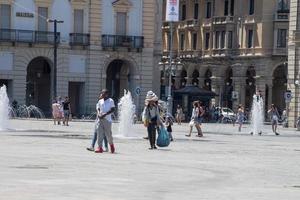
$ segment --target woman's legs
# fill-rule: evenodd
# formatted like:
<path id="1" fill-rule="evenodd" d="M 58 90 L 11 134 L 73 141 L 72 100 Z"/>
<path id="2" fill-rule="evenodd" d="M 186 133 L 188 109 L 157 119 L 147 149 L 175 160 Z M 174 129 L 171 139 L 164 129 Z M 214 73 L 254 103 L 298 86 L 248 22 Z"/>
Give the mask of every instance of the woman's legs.
<path id="1" fill-rule="evenodd" d="M 243 123 L 239 123 L 239 126 L 238 131 L 241 132 L 242 124 Z"/>
<path id="2" fill-rule="evenodd" d="M 190 137 L 193 129 L 193 126 L 190 126 L 190 130 L 188 135 L 185 136 Z"/>
<path id="3" fill-rule="evenodd" d="M 149 140 L 151 149 L 154 149 L 155 147 L 156 131 L 155 125 L 153 123 L 149 123 L 149 126 L 147 127 L 148 135 Z"/>
<path id="4" fill-rule="evenodd" d="M 201 130 L 201 125 L 197 123 L 195 126 L 196 126 L 198 132 L 198 136 L 201 137 L 203 136 L 202 129 Z"/>

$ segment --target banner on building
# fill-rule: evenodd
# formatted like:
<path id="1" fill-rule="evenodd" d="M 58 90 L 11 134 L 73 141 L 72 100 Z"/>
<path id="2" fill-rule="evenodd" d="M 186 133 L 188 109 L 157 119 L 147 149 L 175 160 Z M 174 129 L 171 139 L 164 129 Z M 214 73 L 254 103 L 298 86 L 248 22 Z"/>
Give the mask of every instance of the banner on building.
<path id="1" fill-rule="evenodd" d="M 179 0 L 167 0 L 166 3 L 166 21 L 172 22 L 176 22 L 179 21 Z"/>

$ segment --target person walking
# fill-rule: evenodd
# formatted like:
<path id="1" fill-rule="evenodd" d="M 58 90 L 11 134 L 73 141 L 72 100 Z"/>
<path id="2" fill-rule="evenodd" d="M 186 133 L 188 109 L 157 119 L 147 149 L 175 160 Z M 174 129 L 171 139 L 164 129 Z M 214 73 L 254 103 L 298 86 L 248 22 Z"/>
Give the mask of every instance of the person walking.
<path id="1" fill-rule="evenodd" d="M 200 114 L 199 103 L 198 101 L 194 101 L 193 104 L 193 108 L 192 113 L 191 120 L 189 124 L 190 125 L 190 129 L 189 134 L 188 134 L 184 136 L 191 137 L 192 131 L 193 130 L 193 126 L 195 126 L 197 130 L 198 134 L 197 136 L 203 137 L 201 136 L 203 136 L 201 128 L 199 122 L 201 123 L 201 119 L 199 119 Z"/>
<path id="2" fill-rule="evenodd" d="M 244 116 L 244 110 L 241 104 L 240 104 L 238 108 L 237 116 L 237 120 L 236 120 L 239 126 L 238 127 L 238 131 L 241 132 L 242 124 L 243 126 Z"/>
<path id="3" fill-rule="evenodd" d="M 57 102 L 60 106 L 59 107 L 59 118 L 58 125 L 60 125 L 60 121 L 64 121 L 64 116 L 63 105 L 63 101 L 61 96 L 58 96 L 57 98 Z"/>
<path id="4" fill-rule="evenodd" d="M 71 111 L 71 107 L 69 97 L 68 98 L 66 95 L 65 100 L 63 103 L 63 109 L 64 117 L 63 124 L 67 126 L 69 126 L 69 124 L 68 124 Z"/>
<path id="5" fill-rule="evenodd" d="M 95 153 L 103 153 L 103 143 L 104 137 L 106 137 L 110 146 L 111 153 L 115 153 L 115 147 L 113 142 L 112 129 L 112 119 L 111 115 L 115 110 L 115 104 L 113 99 L 109 97 L 109 93 L 107 89 L 105 89 L 101 91 L 103 98 L 99 100 L 98 104 L 99 108 L 97 112 L 99 119 L 99 123 L 97 132 L 98 142 L 98 147 L 95 151 Z"/>
<path id="6" fill-rule="evenodd" d="M 202 128 L 201 128 L 205 113 L 205 109 L 202 105 L 202 102 L 200 101 L 198 101 L 198 117 L 195 119 L 197 119 L 196 122 L 198 125 L 198 135 L 196 136 L 200 137 L 204 137 L 203 136 Z"/>
<path id="7" fill-rule="evenodd" d="M 100 121 L 100 120 L 98 116 L 97 114 L 96 118 L 95 123 L 93 136 L 91 146 L 86 148 L 88 151 L 92 151 L 96 150 L 94 148 L 97 141 L 97 132 Z M 97 113 L 99 112 L 100 114 L 100 109 L 99 100 L 101 100 L 103 98 L 102 93 L 100 93 L 99 98 L 99 99 L 96 105 L 96 109 Z M 108 138 L 104 137 L 104 143 L 105 149 L 104 151 L 108 152 L 108 144 L 107 139 Z"/>
<path id="8" fill-rule="evenodd" d="M 178 103 L 176 111 L 176 120 L 179 126 L 180 124 L 181 126 L 181 122 L 183 117 L 183 112 L 182 108 Z"/>
<path id="9" fill-rule="evenodd" d="M 279 115 L 278 111 L 274 104 L 272 104 L 270 109 L 268 110 L 268 114 L 269 114 L 271 118 L 272 128 L 273 133 L 275 133 L 275 135 L 279 135 L 279 133 L 277 131 L 277 127 L 278 123 Z"/>
<path id="10" fill-rule="evenodd" d="M 60 117 L 61 119 L 60 114 L 60 105 L 54 98 L 52 106 L 52 112 L 54 123 L 55 126 L 57 121 L 58 124 L 60 124 Z"/>
<path id="11" fill-rule="evenodd" d="M 144 126 L 147 128 L 148 136 L 150 144 L 150 150 L 157 149 L 156 144 L 156 131 L 159 126 L 161 123 L 159 110 L 158 106 L 159 105 L 155 103 L 158 101 L 158 98 L 153 91 L 148 91 L 146 97 L 145 102 L 145 106 L 143 112 L 142 119 L 143 117 Z"/>

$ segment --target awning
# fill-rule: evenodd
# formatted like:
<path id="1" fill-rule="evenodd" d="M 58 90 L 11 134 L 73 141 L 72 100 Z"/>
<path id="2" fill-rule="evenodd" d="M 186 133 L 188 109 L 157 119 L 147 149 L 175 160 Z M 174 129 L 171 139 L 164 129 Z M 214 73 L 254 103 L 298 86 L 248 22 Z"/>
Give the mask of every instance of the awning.
<path id="1" fill-rule="evenodd" d="M 182 94 L 197 96 L 213 97 L 217 96 L 217 94 L 211 91 L 201 88 L 198 87 L 193 85 L 186 85 L 185 87 L 177 90 L 174 90 L 174 94 L 179 95 L 184 95 Z"/>

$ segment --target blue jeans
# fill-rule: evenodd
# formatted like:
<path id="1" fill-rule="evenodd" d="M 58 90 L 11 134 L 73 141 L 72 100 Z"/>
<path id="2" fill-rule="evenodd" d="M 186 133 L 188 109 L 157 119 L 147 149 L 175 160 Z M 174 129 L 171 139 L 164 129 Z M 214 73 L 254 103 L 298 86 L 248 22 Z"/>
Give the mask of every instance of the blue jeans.
<path id="1" fill-rule="evenodd" d="M 94 149 L 95 144 L 97 140 L 97 130 L 95 127 L 94 134 L 92 141 L 92 145 L 91 145 Z M 104 137 L 104 145 L 107 150 L 108 148 L 108 142 L 106 137 Z"/>

